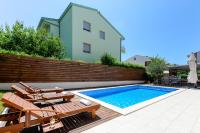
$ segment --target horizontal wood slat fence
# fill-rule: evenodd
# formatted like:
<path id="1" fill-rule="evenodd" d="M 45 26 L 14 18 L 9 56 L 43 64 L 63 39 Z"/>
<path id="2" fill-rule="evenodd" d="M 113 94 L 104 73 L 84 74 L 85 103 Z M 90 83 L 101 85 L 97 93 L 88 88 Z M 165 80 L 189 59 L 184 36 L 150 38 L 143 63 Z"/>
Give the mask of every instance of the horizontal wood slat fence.
<path id="1" fill-rule="evenodd" d="M 21 81 L 32 82 L 70 82 L 93 81 L 112 81 L 135 80 L 144 80 L 144 75 L 145 71 L 141 69 L 135 69 L 119 67 L 111 67 L 106 65 L 94 64 L 75 62 L 67 61 L 53 60 L 44 58 L 30 57 L 19 56 L 0 54 L 0 83 L 17 82 Z"/>

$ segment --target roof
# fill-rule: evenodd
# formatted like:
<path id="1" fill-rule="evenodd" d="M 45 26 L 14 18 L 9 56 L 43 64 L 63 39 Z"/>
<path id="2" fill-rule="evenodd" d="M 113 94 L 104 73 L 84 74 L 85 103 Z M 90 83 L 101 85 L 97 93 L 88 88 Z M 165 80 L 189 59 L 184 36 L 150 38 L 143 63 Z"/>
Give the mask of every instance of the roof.
<path id="1" fill-rule="evenodd" d="M 180 66 L 176 66 L 168 67 L 169 70 L 189 70 L 189 65 L 178 65 Z M 197 69 L 200 69 L 200 64 L 197 64 Z"/>
<path id="2" fill-rule="evenodd" d="M 45 17 L 41 17 L 41 18 L 37 27 L 37 30 L 39 28 L 44 21 L 51 24 L 56 25 L 54 24 L 49 22 L 48 20 L 53 21 L 57 21 L 58 23 L 58 19 L 50 18 Z"/>
<path id="3" fill-rule="evenodd" d="M 97 10 L 97 9 L 81 5 L 73 3 L 70 3 L 68 6 L 61 15 L 59 19 L 48 18 L 44 17 L 41 18 L 37 28 L 39 28 L 41 25 L 43 21 L 48 20 L 61 22 L 59 21 L 65 16 L 72 6 L 76 6 L 82 8 L 83 8 L 97 12 L 100 16 L 101 17 L 114 29 L 117 33 L 121 36 L 122 40 L 125 40 L 125 38 L 111 23 L 100 13 L 101 12 Z"/>
<path id="4" fill-rule="evenodd" d="M 59 20 L 61 20 L 70 9 L 72 6 L 75 6 L 87 9 L 95 11 L 99 12 L 97 11 L 99 10 L 89 7 L 78 4 L 72 3 L 72 1 L 64 11 L 60 17 Z"/>

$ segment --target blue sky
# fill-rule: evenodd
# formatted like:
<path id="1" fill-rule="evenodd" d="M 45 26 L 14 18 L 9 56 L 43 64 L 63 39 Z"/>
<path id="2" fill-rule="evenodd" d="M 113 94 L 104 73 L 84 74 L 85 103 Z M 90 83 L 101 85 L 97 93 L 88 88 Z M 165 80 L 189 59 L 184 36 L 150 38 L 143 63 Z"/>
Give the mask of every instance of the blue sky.
<path id="1" fill-rule="evenodd" d="M 123 44 L 126 48 L 126 53 L 122 57 L 123 60 L 127 58 L 136 54 L 149 56 L 153 56 L 158 55 L 165 58 L 168 62 L 172 63 L 181 64 L 186 64 L 186 55 L 193 51 L 195 52 L 200 50 L 200 0 L 116 0 L 73 0 L 69 1 L 65 0 L 54 1 L 48 0 L 0 0 L 0 25 L 4 25 L 6 23 L 11 25 L 17 20 L 23 21 L 25 25 L 30 26 L 36 27 L 39 21 L 41 16 L 56 18 L 58 18 L 70 2 L 81 4 L 95 8 L 97 8 L 120 32 L 124 35 L 126 39 Z"/>

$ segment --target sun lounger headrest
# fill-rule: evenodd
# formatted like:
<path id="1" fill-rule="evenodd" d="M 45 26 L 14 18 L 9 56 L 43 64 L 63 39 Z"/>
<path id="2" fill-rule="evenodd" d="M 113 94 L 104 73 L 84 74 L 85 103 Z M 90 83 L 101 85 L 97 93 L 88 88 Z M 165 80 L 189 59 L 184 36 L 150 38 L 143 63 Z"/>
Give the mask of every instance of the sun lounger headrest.
<path id="1" fill-rule="evenodd" d="M 80 102 L 81 103 L 87 106 L 91 105 L 92 104 L 91 101 L 85 99 L 81 99 Z"/>
<path id="2" fill-rule="evenodd" d="M 40 108 L 36 106 L 32 103 L 31 103 L 20 97 L 14 94 L 15 93 L 7 92 L 9 93 L 5 93 L 2 98 L 2 103 L 3 101 L 6 105 L 10 105 L 9 106 L 19 110 L 22 111 L 29 109 L 37 110 L 41 109 Z M 33 114 L 33 116 L 39 117 L 43 117 L 43 113 L 40 111 L 31 111 L 31 114 Z"/>
<path id="3" fill-rule="evenodd" d="M 23 82 L 19 82 L 19 84 L 20 84 L 26 88 L 28 90 L 34 92 L 35 91 L 32 87 L 27 84 L 26 84 Z"/>
<path id="4" fill-rule="evenodd" d="M 24 95 L 29 95 L 31 93 L 29 93 L 26 91 L 24 91 L 26 90 L 19 87 L 16 85 L 12 85 L 11 88 L 16 91 Z"/>

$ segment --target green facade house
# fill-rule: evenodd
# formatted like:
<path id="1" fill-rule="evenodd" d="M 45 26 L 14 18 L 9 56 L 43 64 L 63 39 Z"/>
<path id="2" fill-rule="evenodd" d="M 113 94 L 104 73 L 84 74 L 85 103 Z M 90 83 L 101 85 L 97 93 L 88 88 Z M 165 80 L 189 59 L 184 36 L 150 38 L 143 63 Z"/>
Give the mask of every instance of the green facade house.
<path id="1" fill-rule="evenodd" d="M 96 9 L 72 3 L 69 4 L 69 5 L 58 19 L 42 17 L 39 23 L 38 28 L 45 28 L 50 35 L 59 37 L 64 45 L 66 52 L 67 58 L 74 60 L 81 60 L 87 62 L 93 62 L 98 61 L 106 52 L 121 61 L 121 44 L 124 39 L 123 35 L 118 32 L 116 28 Z"/>

